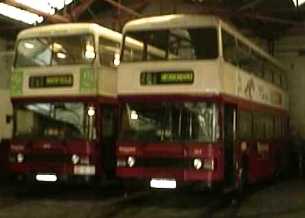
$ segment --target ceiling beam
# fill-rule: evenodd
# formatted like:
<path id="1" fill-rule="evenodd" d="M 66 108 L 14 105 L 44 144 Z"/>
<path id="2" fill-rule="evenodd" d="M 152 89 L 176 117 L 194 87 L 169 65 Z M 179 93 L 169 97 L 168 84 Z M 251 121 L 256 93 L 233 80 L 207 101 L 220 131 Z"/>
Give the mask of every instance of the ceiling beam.
<path id="1" fill-rule="evenodd" d="M 273 23 L 287 25 L 296 26 L 300 26 L 304 27 L 303 23 L 288 19 L 284 19 L 266 15 L 264 14 L 259 13 L 250 11 L 237 11 L 231 10 L 215 7 L 214 8 L 201 6 L 201 13 L 210 14 L 216 15 L 222 17 L 242 17 L 252 19 L 269 22 L 269 23 Z"/>
<path id="2" fill-rule="evenodd" d="M 71 9 L 70 15 L 73 20 L 76 21 L 77 21 L 82 14 L 97 0 L 81 0 L 79 4 Z"/>
<path id="3" fill-rule="evenodd" d="M 254 7 L 264 1 L 265 0 L 254 0 L 244 5 L 239 8 L 239 11 L 242 11 L 254 8 Z"/>
<path id="4" fill-rule="evenodd" d="M 115 1 L 111 0 L 102 0 L 106 2 L 107 2 L 113 6 L 131 15 L 134 15 L 132 16 L 139 18 L 137 17 L 142 17 L 142 14 L 137 12 L 134 10 L 119 3 Z"/>

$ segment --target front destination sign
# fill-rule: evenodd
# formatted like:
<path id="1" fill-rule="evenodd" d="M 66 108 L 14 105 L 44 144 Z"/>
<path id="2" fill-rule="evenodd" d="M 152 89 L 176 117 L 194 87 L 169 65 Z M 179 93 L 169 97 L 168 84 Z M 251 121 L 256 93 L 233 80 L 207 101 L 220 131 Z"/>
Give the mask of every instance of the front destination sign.
<path id="1" fill-rule="evenodd" d="M 72 87 L 73 85 L 73 76 L 69 74 L 64 74 L 66 75 L 59 75 L 41 76 L 31 76 L 29 79 L 29 87 L 32 88 L 40 88 L 67 87 Z"/>
<path id="2" fill-rule="evenodd" d="M 179 71 L 177 72 L 142 72 L 140 77 L 140 81 L 141 85 L 159 85 L 178 84 L 192 84 L 194 81 L 194 72 L 192 71 Z"/>

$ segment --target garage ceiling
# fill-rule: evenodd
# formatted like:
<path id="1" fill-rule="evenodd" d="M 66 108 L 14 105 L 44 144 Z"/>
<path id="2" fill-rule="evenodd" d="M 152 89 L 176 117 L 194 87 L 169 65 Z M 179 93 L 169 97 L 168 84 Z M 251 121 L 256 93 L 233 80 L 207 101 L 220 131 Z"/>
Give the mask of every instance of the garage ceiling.
<path id="1" fill-rule="evenodd" d="M 305 4 L 301 6 L 302 0 L 184 0 L 183 3 L 198 6 L 203 14 L 214 14 L 228 20 L 247 32 L 253 32 L 260 37 L 269 40 L 273 40 L 278 38 L 292 29 L 303 31 L 303 22 L 305 18 Z M 57 10 L 55 15 L 49 15 L 45 13 L 39 13 L 39 16 L 45 17 L 42 24 L 48 23 L 69 22 L 97 22 L 102 24 L 102 16 L 107 16 L 112 19 L 113 23 L 119 24 L 119 28 L 127 21 L 136 17 L 141 16 L 141 12 L 151 3 L 161 2 L 161 0 L 75 0 L 61 10 Z M 29 27 L 30 25 L 8 18 L 4 16 L 0 16 L 0 26 L 3 37 L 15 38 L 16 34 L 22 29 Z M 20 0 L 4 0 L 0 2 L 9 4 L 22 9 L 37 13 L 38 11 L 32 9 L 25 5 L 19 4 Z M 171 2 L 181 2 L 181 0 L 171 0 Z M 300 3 L 298 7 L 294 4 Z"/>

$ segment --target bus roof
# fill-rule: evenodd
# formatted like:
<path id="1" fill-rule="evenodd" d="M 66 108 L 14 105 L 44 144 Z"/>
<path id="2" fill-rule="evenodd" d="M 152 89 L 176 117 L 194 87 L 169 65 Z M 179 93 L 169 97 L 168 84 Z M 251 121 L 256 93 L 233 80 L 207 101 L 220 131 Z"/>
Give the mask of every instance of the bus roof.
<path id="1" fill-rule="evenodd" d="M 176 28 L 188 26 L 186 27 L 197 27 L 209 25 L 213 26 L 218 24 L 220 19 L 214 16 L 196 15 L 176 14 L 174 15 L 166 15 L 150 17 L 137 19 L 129 22 L 124 26 L 123 31 L 123 32 L 128 31 L 146 30 L 161 29 L 166 29 L 170 26 Z"/>
<path id="2" fill-rule="evenodd" d="M 129 22 L 124 26 L 123 30 L 124 34 L 127 31 L 132 31 L 166 29 L 170 27 L 173 28 L 180 28 L 184 27 L 193 28 L 203 26 L 216 26 L 220 25 L 226 30 L 233 34 L 236 38 L 240 40 L 252 49 L 284 71 L 288 70 L 284 67 L 276 60 L 270 55 L 254 43 L 249 40 L 244 36 L 233 26 L 228 24 L 219 18 L 215 16 L 211 15 L 202 15 L 180 14 L 176 14 L 174 15 L 168 15 L 156 16 L 144 18 L 137 19 Z"/>
<path id="3" fill-rule="evenodd" d="M 18 35 L 17 39 L 40 37 L 58 36 L 69 35 L 87 33 L 95 33 L 119 42 L 121 41 L 121 34 L 110 29 L 106 28 L 94 23 L 70 23 L 66 24 L 55 24 L 36 27 L 34 27 L 21 31 Z"/>

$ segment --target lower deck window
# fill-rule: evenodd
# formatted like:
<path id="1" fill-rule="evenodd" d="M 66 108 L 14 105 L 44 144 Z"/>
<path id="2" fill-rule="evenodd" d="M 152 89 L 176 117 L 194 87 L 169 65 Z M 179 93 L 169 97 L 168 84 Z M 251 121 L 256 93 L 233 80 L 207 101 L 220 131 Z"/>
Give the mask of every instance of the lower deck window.
<path id="1" fill-rule="evenodd" d="M 122 117 L 121 130 L 122 128 L 121 138 L 128 140 L 136 140 L 156 142 L 157 141 L 167 142 L 174 141 L 185 141 L 206 142 L 210 142 L 215 140 L 218 131 L 216 105 L 212 103 L 202 102 L 191 102 L 173 103 L 162 102 L 153 104 L 143 103 L 127 103 L 124 108 Z"/>

